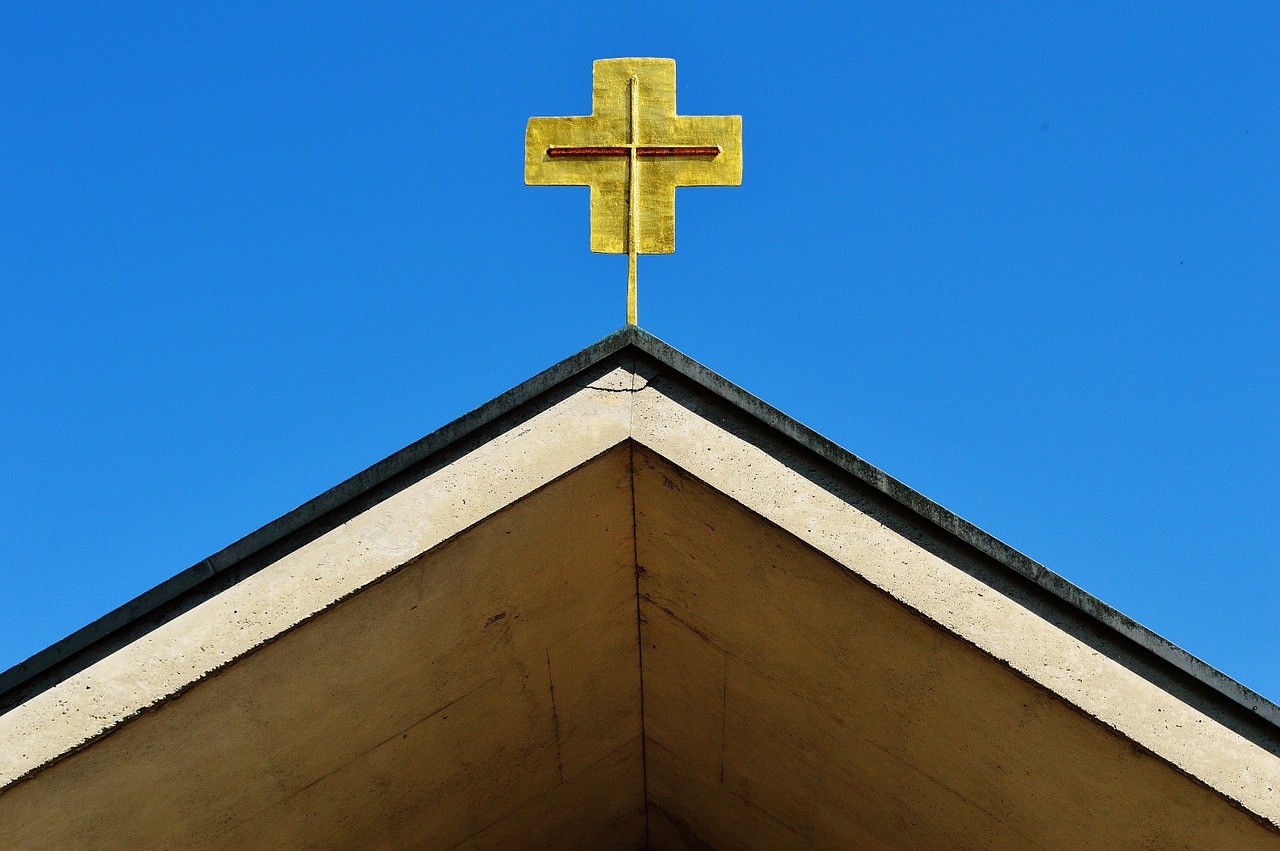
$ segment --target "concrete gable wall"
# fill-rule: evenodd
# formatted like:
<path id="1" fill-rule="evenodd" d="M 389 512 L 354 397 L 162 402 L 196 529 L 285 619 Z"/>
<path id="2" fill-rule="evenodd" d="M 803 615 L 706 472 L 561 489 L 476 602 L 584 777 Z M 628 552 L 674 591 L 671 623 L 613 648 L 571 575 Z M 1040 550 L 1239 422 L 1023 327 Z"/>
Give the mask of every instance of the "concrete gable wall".
<path id="1" fill-rule="evenodd" d="M 89 741 L 394 570 L 411 559 L 626 439 L 630 429 L 630 395 L 611 391 L 631 387 L 631 372 L 613 366 L 582 377 L 582 383 L 600 387 L 599 391 L 571 392 L 543 409 L 511 416 L 472 440 L 476 444 L 442 468 L 425 470 L 412 481 L 333 529 L 280 556 L 268 566 L 26 702 L 0 717 L 0 787 Z"/>
<path id="2" fill-rule="evenodd" d="M 654 848 L 999 848 L 1274 847 L 1280 837 L 1201 784 L 917 612 L 667 460 L 637 446 L 634 462 L 650 837 Z M 890 531 L 867 534 L 865 559 L 880 559 Z"/>
<path id="3" fill-rule="evenodd" d="M 86 747 L 0 793 L 0 848 L 149 848 L 381 848 L 640 847 L 644 842 L 644 802 L 630 458 L 624 445 L 554 480 L 244 656 Z"/>
<path id="4" fill-rule="evenodd" d="M 179 707 L 205 706 L 197 719 L 247 711 L 209 701 L 218 688 L 286 656 L 272 645 L 300 647 L 366 608 L 370 635 L 377 634 L 377 599 L 463 536 L 489 536 L 502 513 L 554 492 L 561 480 L 595 482 L 559 511 L 528 514 L 552 533 L 511 564 L 555 575 L 560 543 L 601 534 L 590 492 L 620 494 L 611 529 L 634 514 L 623 538 L 593 538 L 618 592 L 605 601 L 588 559 L 556 593 L 575 615 L 524 622 L 542 624 L 510 676 L 477 679 L 472 690 L 407 701 L 409 715 L 373 724 L 369 732 L 415 729 L 451 701 L 479 726 L 460 740 L 422 738 L 418 754 L 357 737 L 336 768 L 289 773 L 267 754 L 243 766 L 275 784 L 254 799 L 289 801 L 298 813 L 333 808 L 349 786 L 376 803 L 401 762 L 374 763 L 379 746 L 412 761 L 440 751 L 476 766 L 514 748 L 523 781 L 503 792 L 504 772 L 492 773 L 488 799 L 463 774 L 412 786 L 400 809 L 425 793 L 438 803 L 452 789 L 471 789 L 454 831 L 470 847 L 493 847 L 568 827 L 553 814 L 597 809 L 609 819 L 576 823 L 582 836 L 633 835 L 638 794 L 654 848 L 696 848 L 709 837 L 730 847 L 842 847 L 831 813 L 855 814 L 863 846 L 944 843 L 978 831 L 993 845 L 1023 845 L 1053 826 L 1035 820 L 1058 805 L 1045 790 L 1085 788 L 1105 777 L 1119 808 L 1148 813 L 1176 801 L 1186 819 L 1132 821 L 1137 835 L 1272 843 L 1280 820 L 1280 762 L 1273 747 L 1162 675 L 1087 634 L 1043 590 L 648 356 L 625 352 L 573 375 L 405 473 L 350 512 L 221 592 L 181 612 L 0 716 L 0 825 L 56 823 L 50 802 L 93 786 L 83 778 L 134 764 L 117 754 L 147 729 L 181 731 Z M 491 608 L 474 647 L 446 647 L 417 658 L 404 646 L 385 657 L 408 669 L 435 657 L 428 684 L 452 663 L 459 683 L 499 659 L 484 637 L 516 626 L 490 586 L 456 589 L 422 638 L 471 635 L 453 616 Z M 263 837 L 292 825 L 265 808 L 257 821 L 228 815 L 179 835 Z M 992 689 L 985 737 L 939 735 L 949 708 L 982 699 L 982 688 Z M 1018 789 L 1008 772 L 1025 762 L 1030 742 L 1053 768 Z M 418 838 L 414 821 L 389 817 L 383 844 Z M 1070 810 L 1060 812 L 1080 825 L 1105 825 L 1108 811 Z M 230 767 L 235 742 L 209 742 L 209 755 Z M 1085 847 L 1094 835 L 1058 831 L 1063 847 Z M 524 679 L 541 659 L 547 680 L 535 690 Z M 788 551 L 790 562 L 752 562 L 758 552 Z M 720 521 L 737 525 L 732 539 L 719 546 L 715 528 Z M 881 690 L 858 691 L 854 661 Z M 136 781 L 160 789 L 166 773 L 142 771 Z M 865 629 L 853 612 L 890 611 Z M 324 706 L 324 693 L 300 694 L 297 706 Z M 78 811 L 110 813 L 110 795 Z M 636 695 L 613 676 L 633 669 Z M 314 644 L 307 669 L 322 664 L 324 645 Z M 474 813 L 488 809 L 503 816 L 485 827 Z M 882 642 L 886 657 L 866 656 L 867 642 Z M 565 761 L 585 769 L 567 784 Z M 892 664 L 915 641 L 910 665 Z M 601 481 L 585 476 L 586 470 L 613 470 Z M 484 745 L 489 728 L 510 735 Z M 342 781 L 341 766 L 366 765 Z M 867 787 L 869 775 L 899 779 Z M 380 689 L 374 665 L 365 690 Z M 463 740 L 481 744 L 465 759 Z M 280 726 L 292 733 L 305 714 Z"/>
<path id="5" fill-rule="evenodd" d="M 892 506 L 886 500 L 780 436 L 752 424 L 666 370 L 641 363 L 632 418 L 633 439 L 835 560 L 873 585 L 1148 750 L 1280 826 L 1280 760 L 1269 741 L 1258 744 L 1196 706 L 1065 630 L 1059 614 L 1027 585 L 997 579 L 989 559 Z"/>

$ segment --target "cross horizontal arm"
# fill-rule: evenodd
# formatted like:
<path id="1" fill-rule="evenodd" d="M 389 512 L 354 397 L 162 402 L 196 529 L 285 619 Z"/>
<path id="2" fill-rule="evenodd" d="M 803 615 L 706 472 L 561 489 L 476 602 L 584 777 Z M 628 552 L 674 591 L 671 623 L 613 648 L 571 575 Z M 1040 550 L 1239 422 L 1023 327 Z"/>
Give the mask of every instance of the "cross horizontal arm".
<path id="1" fill-rule="evenodd" d="M 611 156 L 624 157 L 629 156 L 631 146 L 622 145 L 618 146 L 550 146 L 547 150 L 548 157 L 552 158 L 586 156 Z M 638 157 L 670 156 L 718 156 L 722 150 L 720 146 L 671 146 L 643 145 L 635 148 Z"/>

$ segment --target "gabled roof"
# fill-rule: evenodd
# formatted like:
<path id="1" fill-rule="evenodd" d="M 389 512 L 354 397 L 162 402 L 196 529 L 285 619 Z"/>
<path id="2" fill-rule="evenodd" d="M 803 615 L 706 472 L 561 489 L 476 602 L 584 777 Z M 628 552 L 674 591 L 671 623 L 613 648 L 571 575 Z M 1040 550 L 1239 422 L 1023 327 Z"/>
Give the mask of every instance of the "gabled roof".
<path id="1" fill-rule="evenodd" d="M 555 574 L 559 557 L 580 582 L 593 585 L 590 552 L 631 552 L 608 575 L 621 598 L 601 598 L 573 616 L 592 623 L 590 640 L 565 655 L 613 671 L 629 653 L 639 653 L 634 696 L 625 682 L 603 697 L 594 693 L 599 676 L 558 658 L 552 648 L 586 639 L 550 614 L 497 606 L 477 634 L 547 630 L 546 672 L 570 692 L 552 703 L 560 787 L 568 783 L 563 745 L 577 740 L 583 762 L 626 786 L 639 759 L 646 841 L 657 847 L 697 847 L 696 842 L 748 842 L 722 833 L 732 819 L 756 824 L 757 842 L 840 843 L 830 814 L 851 811 L 847 790 L 797 816 L 804 804 L 771 787 L 753 749 L 734 754 L 733 742 L 756 742 L 781 771 L 823 786 L 878 754 L 918 772 L 921 762 L 957 763 L 930 780 L 968 802 L 942 819 L 1026 841 L 1026 813 L 1090 800 L 1059 777 L 1045 789 L 954 792 L 991 759 L 922 732 L 921 725 L 973 711 L 978 700 L 1006 710 L 1012 744 L 993 745 L 1000 766 L 1033 765 L 1035 735 L 1062 736 L 1061 751 L 1044 757 L 1114 765 L 1112 739 L 1155 760 L 1108 780 L 1165 790 L 1204 822 L 1232 822 L 1169 777 L 1190 777 L 1262 825 L 1280 822 L 1272 784 L 1280 777 L 1280 708 L 1009 547 L 636 327 L 626 327 L 402 450 L 0 675 L 0 751 L 11 755 L 0 769 L 0 805 L 35 794 L 18 780 L 73 772 L 76 752 L 105 754 L 142 713 L 178 718 L 182 694 L 214 695 L 255 665 L 283 678 L 304 657 L 305 636 L 346 629 L 357 601 L 400 594 L 414 572 L 444 571 L 458 550 L 499 546 L 494 530 L 518 515 L 552 526 L 525 560 Z M 833 700 L 874 705 L 893 722 L 865 734 L 872 750 L 824 752 L 818 742 L 792 741 L 774 754 L 758 737 L 799 715 L 830 744 L 851 721 Z M 838 659 L 874 663 L 845 645 L 843 630 L 904 659 L 870 686 L 854 689 Z M 858 841 L 946 840 L 941 821 L 891 835 L 882 800 Z M 679 778 L 701 776 L 702 743 L 719 735 L 719 780 L 684 788 Z M 483 668 L 499 653 L 489 639 L 461 638 L 456 656 Z M 503 592 L 478 581 L 445 607 L 455 613 Z M 910 674 L 903 652 L 967 674 L 954 682 L 926 667 Z M 950 695 L 933 708 L 893 709 L 918 691 Z M 1082 733 L 1057 710 L 1030 710 L 1047 700 L 1091 720 Z M 615 706 L 603 721 L 586 708 L 574 722 L 573 687 L 587 706 Z M 474 841 L 499 827 L 461 824 L 452 835 Z M 520 706 L 519 693 L 495 694 L 485 708 Z M 720 733 L 673 719 L 716 716 Z M 497 672 L 458 700 L 508 682 Z M 698 690 L 722 666 L 719 697 Z M 1047 713 L 1057 719 L 1038 735 L 1028 724 Z M 756 815 L 719 813 L 727 799 Z M 904 736 L 933 748 L 920 754 L 898 740 Z M 733 613 L 764 622 L 743 632 Z M 617 800 L 619 825 L 635 813 Z M 1003 803 L 1023 816 L 990 814 Z M 934 794 L 902 787 L 889 796 Z M 854 591 L 833 576 L 856 577 Z M 518 524 L 502 533 L 533 534 Z M 1158 828 L 1135 818 L 1138 831 Z"/>

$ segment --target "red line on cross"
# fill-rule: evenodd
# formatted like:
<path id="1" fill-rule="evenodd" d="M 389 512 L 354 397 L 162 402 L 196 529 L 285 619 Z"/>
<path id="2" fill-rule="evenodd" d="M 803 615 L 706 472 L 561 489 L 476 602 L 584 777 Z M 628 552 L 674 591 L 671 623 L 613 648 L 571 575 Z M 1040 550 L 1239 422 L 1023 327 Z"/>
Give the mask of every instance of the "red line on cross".
<path id="1" fill-rule="evenodd" d="M 637 157 L 684 156 L 715 156 L 722 152 L 720 146 L 636 146 Z M 588 156 L 629 156 L 630 146 L 553 146 L 548 148 L 547 155 L 552 158 Z"/>

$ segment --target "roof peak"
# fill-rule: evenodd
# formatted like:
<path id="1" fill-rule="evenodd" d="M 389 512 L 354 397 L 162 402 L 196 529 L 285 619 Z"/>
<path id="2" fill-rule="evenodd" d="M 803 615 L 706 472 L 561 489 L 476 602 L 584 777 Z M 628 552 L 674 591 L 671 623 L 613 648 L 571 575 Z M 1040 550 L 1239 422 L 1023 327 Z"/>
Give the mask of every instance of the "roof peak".
<path id="1" fill-rule="evenodd" d="M 901 506 L 922 521 L 993 560 L 1018 581 L 1028 583 L 1072 616 L 1092 624 L 1111 641 L 1129 647 L 1135 666 L 1162 671 L 1159 677 L 1185 679 L 1221 703 L 1220 711 L 1241 716 L 1240 724 L 1259 724 L 1274 753 L 1280 740 L 1280 707 L 1095 598 L 1057 574 L 746 391 L 639 326 L 625 325 L 576 353 L 240 539 L 0 675 L 0 713 L 103 657 L 151 623 L 159 623 L 183 606 L 198 604 L 212 589 L 234 584 L 268 553 L 285 546 L 304 531 L 369 500 L 399 476 L 448 455 L 583 372 L 634 352 L 659 372 L 708 394 L 746 418 Z"/>

